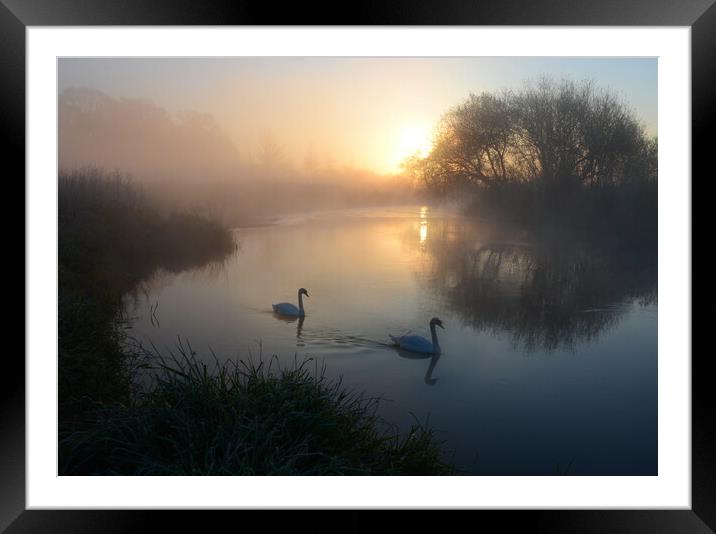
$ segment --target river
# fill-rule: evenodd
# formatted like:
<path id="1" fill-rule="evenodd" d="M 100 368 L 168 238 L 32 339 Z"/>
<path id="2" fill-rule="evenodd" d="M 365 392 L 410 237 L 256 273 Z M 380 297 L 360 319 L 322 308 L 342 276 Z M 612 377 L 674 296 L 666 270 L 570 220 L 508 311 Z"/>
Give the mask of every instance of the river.
<path id="1" fill-rule="evenodd" d="M 148 347 L 150 341 L 161 351 L 173 350 L 179 339 L 188 340 L 198 356 L 212 362 L 214 357 L 240 359 L 276 356 L 286 366 L 310 356 L 348 388 L 381 398 L 379 414 L 404 431 L 417 421 L 430 424 L 453 462 L 468 475 L 657 475 L 657 258 L 568 239 L 534 240 L 523 230 L 503 227 L 422 206 L 350 210 L 286 216 L 260 226 L 235 229 L 238 252 L 221 264 L 178 273 L 158 273 L 125 301 L 133 322 L 132 335 Z M 442 351 L 439 359 L 397 351 L 388 336 L 410 332 L 430 338 L 428 322 L 438 316 L 446 328 L 437 330 Z M 272 314 L 272 302 L 297 302 L 297 289 L 307 288 L 305 320 L 287 320 Z"/>

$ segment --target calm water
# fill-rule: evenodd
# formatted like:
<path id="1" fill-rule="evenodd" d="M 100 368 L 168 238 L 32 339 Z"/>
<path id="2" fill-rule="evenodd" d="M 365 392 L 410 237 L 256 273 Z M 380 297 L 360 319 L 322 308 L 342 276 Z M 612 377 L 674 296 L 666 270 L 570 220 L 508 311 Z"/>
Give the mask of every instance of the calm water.
<path id="1" fill-rule="evenodd" d="M 270 225 L 235 230 L 240 251 L 225 264 L 177 274 L 160 274 L 146 284 L 144 291 L 127 298 L 127 306 L 135 320 L 134 336 L 163 350 L 175 348 L 178 336 L 189 341 L 196 352 L 211 361 L 210 347 L 221 359 L 276 354 L 284 363 L 310 356 L 326 363 L 328 376 L 342 376 L 345 386 L 387 399 L 379 407 L 385 419 L 404 428 L 427 418 L 460 468 L 471 474 L 657 474 L 657 332 L 656 259 L 635 258 L 624 251 L 602 251 L 565 240 L 536 244 L 517 231 L 417 207 L 325 213 L 283 218 Z M 443 354 L 437 359 L 400 353 L 388 345 L 388 335 L 409 331 L 429 337 L 428 321 L 434 316 L 441 317 L 447 329 L 438 331 Z M 305 320 L 284 321 L 271 312 L 272 302 L 295 302 L 299 286 L 309 289 Z M 159 304 L 153 321 L 150 307 Z"/>

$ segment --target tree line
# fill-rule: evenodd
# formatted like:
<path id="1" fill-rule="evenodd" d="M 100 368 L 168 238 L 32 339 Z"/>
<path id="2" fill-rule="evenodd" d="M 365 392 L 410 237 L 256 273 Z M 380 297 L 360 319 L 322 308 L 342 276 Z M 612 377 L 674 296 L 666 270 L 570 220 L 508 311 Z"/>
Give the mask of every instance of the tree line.
<path id="1" fill-rule="evenodd" d="M 598 87 L 591 81 L 555 80 L 544 78 L 518 90 L 473 94 L 443 115 L 436 129 L 432 152 L 425 158 L 414 156 L 405 162 L 406 171 L 434 198 L 459 197 L 470 199 L 470 210 L 484 215 L 498 215 L 527 222 L 570 222 L 583 225 L 603 209 L 621 218 L 625 211 L 637 211 L 642 215 L 656 215 L 657 138 L 649 136 L 629 107 L 614 92 Z"/>

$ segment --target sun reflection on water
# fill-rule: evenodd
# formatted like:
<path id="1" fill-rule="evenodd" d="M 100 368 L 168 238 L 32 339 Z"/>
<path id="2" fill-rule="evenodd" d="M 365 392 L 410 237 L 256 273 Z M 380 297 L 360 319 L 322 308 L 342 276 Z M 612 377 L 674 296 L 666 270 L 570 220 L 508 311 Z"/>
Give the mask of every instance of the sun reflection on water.
<path id="1" fill-rule="evenodd" d="M 428 207 L 423 205 L 420 209 L 420 221 L 419 234 L 420 246 L 424 247 L 427 239 L 428 225 L 427 219 Z"/>

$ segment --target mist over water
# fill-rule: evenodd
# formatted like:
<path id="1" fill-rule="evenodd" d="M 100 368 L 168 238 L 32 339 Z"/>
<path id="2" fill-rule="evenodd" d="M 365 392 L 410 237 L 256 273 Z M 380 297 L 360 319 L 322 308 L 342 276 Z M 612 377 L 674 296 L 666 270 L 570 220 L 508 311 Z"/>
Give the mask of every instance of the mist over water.
<path id="1" fill-rule="evenodd" d="M 134 321 L 133 335 L 144 344 L 152 343 L 161 351 L 172 350 L 178 339 L 188 340 L 198 355 L 212 362 L 211 350 L 220 358 L 276 357 L 284 363 L 310 356 L 350 388 L 387 399 L 380 405 L 381 416 L 405 430 L 416 420 L 429 421 L 458 464 L 470 474 L 601 474 L 657 474 L 657 303 L 655 262 L 621 249 L 598 247 L 577 241 L 537 239 L 518 229 L 463 217 L 422 206 L 323 211 L 283 217 L 263 226 L 237 228 L 234 232 L 240 251 L 220 266 L 155 276 L 124 301 Z M 443 355 L 433 358 L 395 350 L 388 336 L 409 332 L 429 337 L 428 321 L 437 315 L 447 328 L 438 332 Z M 308 288 L 305 319 L 284 319 L 271 312 L 272 302 L 297 302 L 298 287 Z"/>
<path id="2" fill-rule="evenodd" d="M 231 225 L 261 222 L 273 215 L 300 211 L 415 202 L 416 194 L 404 178 L 379 173 L 328 157 L 315 144 L 307 145 L 304 155 L 298 159 L 289 157 L 289 148 L 270 130 L 255 133 L 256 140 L 250 144 L 237 144 L 215 116 L 197 111 L 171 112 L 151 100 L 136 98 L 115 98 L 93 88 L 77 87 L 64 90 L 58 98 L 59 168 L 67 170 L 94 168 L 119 172 L 128 176 L 166 210 L 196 210 Z"/>

